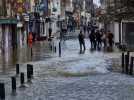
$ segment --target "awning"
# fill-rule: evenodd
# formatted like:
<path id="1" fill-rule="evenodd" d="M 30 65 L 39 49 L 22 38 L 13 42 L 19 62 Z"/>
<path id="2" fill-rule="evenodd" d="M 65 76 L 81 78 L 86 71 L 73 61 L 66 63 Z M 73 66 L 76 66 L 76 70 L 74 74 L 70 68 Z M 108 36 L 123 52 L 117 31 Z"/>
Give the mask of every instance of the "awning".
<path id="1" fill-rule="evenodd" d="M 17 20 L 15 19 L 7 18 L 9 19 L 0 19 L 0 24 L 17 24 Z"/>

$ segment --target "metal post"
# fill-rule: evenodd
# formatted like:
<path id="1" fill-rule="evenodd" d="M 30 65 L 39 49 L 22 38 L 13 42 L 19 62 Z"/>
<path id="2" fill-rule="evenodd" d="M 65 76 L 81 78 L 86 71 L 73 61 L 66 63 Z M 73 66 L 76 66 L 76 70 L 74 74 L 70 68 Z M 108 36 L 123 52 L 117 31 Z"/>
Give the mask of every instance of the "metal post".
<path id="1" fill-rule="evenodd" d="M 53 49 L 51 43 L 50 45 L 50 49 L 52 52 Z"/>
<path id="2" fill-rule="evenodd" d="M 22 87 L 23 86 L 25 81 L 24 77 L 24 73 L 21 73 L 20 78 L 20 82 Z"/>
<path id="3" fill-rule="evenodd" d="M 133 65 L 134 57 L 131 57 L 130 69 L 129 74 L 132 75 L 133 75 Z"/>
<path id="4" fill-rule="evenodd" d="M 27 65 L 27 77 L 28 81 L 31 81 L 31 66 Z"/>
<path id="5" fill-rule="evenodd" d="M 122 73 L 124 73 L 124 64 L 125 66 L 124 59 L 124 53 L 122 53 Z"/>
<path id="6" fill-rule="evenodd" d="M 0 98 L 1 100 L 5 100 L 5 84 L 4 83 L 0 83 Z"/>
<path id="7" fill-rule="evenodd" d="M 55 53 L 57 52 L 56 47 L 55 45 L 54 49 Z"/>
<path id="8" fill-rule="evenodd" d="M 16 75 L 18 75 L 20 71 L 19 70 L 19 64 L 16 64 Z"/>
<path id="9" fill-rule="evenodd" d="M 59 42 L 59 57 L 61 57 L 61 42 Z"/>
<path id="10" fill-rule="evenodd" d="M 33 55 L 33 51 L 31 46 L 31 58 Z"/>
<path id="11" fill-rule="evenodd" d="M 11 77 L 12 83 L 12 92 L 16 92 L 16 78 L 15 77 Z"/>
<path id="12" fill-rule="evenodd" d="M 94 7 L 93 0 L 91 0 L 91 5 L 90 3 L 91 9 L 91 23 L 93 24 L 94 11 Z"/>
<path id="13" fill-rule="evenodd" d="M 33 76 L 33 65 L 29 64 L 27 64 L 27 68 L 29 72 L 29 73 L 31 76 L 32 78 Z"/>
<path id="14" fill-rule="evenodd" d="M 130 62 L 129 58 L 130 60 L 130 51 L 127 51 L 128 58 L 128 66 L 130 64 L 129 61 Z"/>
<path id="15" fill-rule="evenodd" d="M 26 21 L 25 20 L 26 24 L 26 28 L 27 40 L 27 45 L 28 43 L 28 32 L 29 34 L 28 30 L 29 32 L 28 22 Z"/>
<path id="16" fill-rule="evenodd" d="M 126 74 L 128 74 L 128 66 L 129 64 L 128 59 L 128 55 L 125 55 L 125 64 L 126 70 Z"/>

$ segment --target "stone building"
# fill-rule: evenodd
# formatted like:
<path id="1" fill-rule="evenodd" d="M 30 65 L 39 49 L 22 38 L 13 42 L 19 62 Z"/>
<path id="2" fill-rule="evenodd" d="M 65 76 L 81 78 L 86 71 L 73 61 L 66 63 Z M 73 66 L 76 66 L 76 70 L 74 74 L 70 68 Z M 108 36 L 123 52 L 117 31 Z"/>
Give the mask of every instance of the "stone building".
<path id="1" fill-rule="evenodd" d="M 103 15 L 104 19 L 103 17 L 103 22 L 105 25 L 105 29 L 108 30 L 109 30 L 114 33 L 115 37 L 115 42 L 122 44 L 126 44 L 130 49 L 133 48 L 134 48 L 134 40 L 133 42 L 134 34 L 134 10 L 133 12 L 134 6 L 133 8 L 134 4 L 134 1 L 132 0 L 101 0 L 101 2 L 102 6 L 105 11 L 105 13 Z"/>
<path id="2" fill-rule="evenodd" d="M 9 47 L 13 47 L 17 46 L 17 38 L 16 40 L 17 35 L 16 31 L 17 21 L 15 17 L 15 12 L 13 10 L 13 5 L 12 7 L 13 1 L 13 0 L 12 1 L 8 0 L 0 0 L 0 45 L 1 49 L 2 49 L 6 48 L 5 49 Z"/>

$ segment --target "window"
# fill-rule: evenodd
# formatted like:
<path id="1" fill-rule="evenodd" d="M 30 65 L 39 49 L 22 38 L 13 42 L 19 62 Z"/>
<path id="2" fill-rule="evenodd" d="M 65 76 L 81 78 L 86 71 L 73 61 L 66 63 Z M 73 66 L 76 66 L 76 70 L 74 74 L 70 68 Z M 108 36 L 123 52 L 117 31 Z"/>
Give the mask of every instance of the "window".
<path id="1" fill-rule="evenodd" d="M 2 6 L 0 6 L 0 16 L 2 16 Z"/>

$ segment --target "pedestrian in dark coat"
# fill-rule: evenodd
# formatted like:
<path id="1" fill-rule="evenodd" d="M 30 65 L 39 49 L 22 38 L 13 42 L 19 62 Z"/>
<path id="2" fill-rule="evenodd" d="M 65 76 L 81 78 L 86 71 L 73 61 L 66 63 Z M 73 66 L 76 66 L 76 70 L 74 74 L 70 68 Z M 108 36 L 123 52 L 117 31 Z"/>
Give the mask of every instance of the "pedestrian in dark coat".
<path id="1" fill-rule="evenodd" d="M 104 32 L 102 32 L 102 40 L 104 47 L 105 50 L 107 47 L 107 34 Z"/>
<path id="2" fill-rule="evenodd" d="M 103 41 L 101 40 L 102 36 L 99 30 L 97 30 L 96 35 L 97 48 L 101 48 L 102 44 L 101 42 Z"/>
<path id="3" fill-rule="evenodd" d="M 107 36 L 108 34 L 107 39 L 108 37 L 108 43 L 110 48 L 108 49 L 112 50 L 113 48 L 114 41 L 113 40 L 114 37 L 113 32 L 112 34 L 109 30 Z"/>
<path id="4" fill-rule="evenodd" d="M 82 32 L 81 30 L 78 36 L 80 47 L 80 52 L 82 52 L 82 45 L 85 52 L 86 48 L 85 45 L 84 34 L 83 36 Z"/>
<path id="5" fill-rule="evenodd" d="M 96 30 L 92 29 L 90 34 L 89 37 L 91 45 L 91 49 L 96 49 L 96 40 L 95 31 Z"/>
<path id="6" fill-rule="evenodd" d="M 51 38 L 52 32 L 52 28 L 50 26 L 49 28 L 49 38 Z"/>

